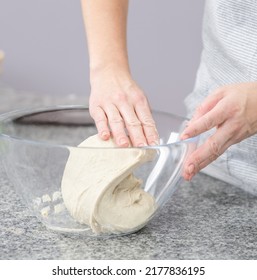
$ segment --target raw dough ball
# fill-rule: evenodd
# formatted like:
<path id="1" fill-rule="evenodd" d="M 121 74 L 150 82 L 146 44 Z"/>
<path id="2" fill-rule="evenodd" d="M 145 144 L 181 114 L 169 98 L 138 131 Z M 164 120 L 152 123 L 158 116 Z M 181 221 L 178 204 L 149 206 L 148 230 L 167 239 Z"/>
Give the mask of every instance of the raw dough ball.
<path id="1" fill-rule="evenodd" d="M 125 232 L 134 230 L 143 226 L 156 209 L 155 201 L 153 197 L 140 188 L 141 181 L 135 177 L 132 173 L 135 168 L 144 163 L 153 159 L 156 151 L 149 149 L 124 148 L 110 149 L 116 146 L 113 140 L 104 141 L 99 138 L 97 134 L 88 138 L 79 145 L 80 149 L 75 148 L 71 148 L 69 157 L 64 172 L 62 180 L 62 194 L 64 202 L 71 215 L 78 221 L 89 225 L 94 232 Z M 102 149 L 95 148 L 102 147 Z"/>

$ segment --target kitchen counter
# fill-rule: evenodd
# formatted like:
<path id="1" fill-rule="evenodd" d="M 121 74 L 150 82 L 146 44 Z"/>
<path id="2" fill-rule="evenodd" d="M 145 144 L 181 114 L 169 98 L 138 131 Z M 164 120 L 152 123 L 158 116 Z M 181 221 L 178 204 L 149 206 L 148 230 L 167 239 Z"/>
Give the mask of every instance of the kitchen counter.
<path id="1" fill-rule="evenodd" d="M 97 237 L 93 238 L 73 236 L 69 236 L 49 230 L 31 214 L 15 192 L 7 178 L 2 166 L 0 166 L 0 191 L 1 195 L 0 204 L 0 259 L 257 259 L 257 197 L 237 188 L 203 174 L 199 174 L 190 182 L 183 182 L 158 215 L 148 225 L 138 232 L 127 236 L 111 238 L 104 238 Z M 65 104 L 85 104 L 82 98 L 71 95 L 65 97 L 42 97 L 25 92 L 18 92 L 0 84 L 0 111 L 5 112 L 15 108 L 38 107 L 42 105 Z"/>

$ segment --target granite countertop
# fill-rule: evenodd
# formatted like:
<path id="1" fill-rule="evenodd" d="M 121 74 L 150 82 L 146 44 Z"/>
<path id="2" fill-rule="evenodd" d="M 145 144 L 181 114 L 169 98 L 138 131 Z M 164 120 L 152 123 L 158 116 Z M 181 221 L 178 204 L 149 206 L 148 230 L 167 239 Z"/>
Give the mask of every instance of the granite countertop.
<path id="1" fill-rule="evenodd" d="M 237 188 L 203 174 L 199 174 L 190 182 L 183 182 L 158 215 L 148 225 L 138 232 L 127 236 L 111 238 L 68 236 L 49 230 L 31 214 L 15 192 L 6 176 L 2 166 L 0 166 L 0 191 L 1 195 L 0 204 L 0 259 L 257 259 L 257 197 Z M 28 107 L 37 107 L 41 105 L 66 104 L 84 104 L 81 98 L 72 95 L 64 97 L 50 97 L 35 95 L 25 92 L 18 92 L 0 84 L 0 111 L 5 112 L 15 108 Z"/>

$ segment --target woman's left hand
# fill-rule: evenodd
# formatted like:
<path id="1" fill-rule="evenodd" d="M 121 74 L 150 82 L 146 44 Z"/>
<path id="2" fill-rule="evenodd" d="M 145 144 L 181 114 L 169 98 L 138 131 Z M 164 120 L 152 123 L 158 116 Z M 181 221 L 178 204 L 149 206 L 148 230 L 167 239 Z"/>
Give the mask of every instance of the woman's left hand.
<path id="1" fill-rule="evenodd" d="M 251 83 L 243 83 L 230 85 L 219 88 L 207 97 L 203 103 L 199 106 L 194 115 L 181 135 L 181 139 L 185 139 L 196 136 L 213 128 L 216 128 L 215 133 L 211 136 L 187 158 L 184 167 L 183 178 L 190 181 L 194 175 L 209 164 L 215 160 L 230 146 L 241 141 L 246 138 L 251 136 L 257 133 L 257 82 L 253 82 Z"/>

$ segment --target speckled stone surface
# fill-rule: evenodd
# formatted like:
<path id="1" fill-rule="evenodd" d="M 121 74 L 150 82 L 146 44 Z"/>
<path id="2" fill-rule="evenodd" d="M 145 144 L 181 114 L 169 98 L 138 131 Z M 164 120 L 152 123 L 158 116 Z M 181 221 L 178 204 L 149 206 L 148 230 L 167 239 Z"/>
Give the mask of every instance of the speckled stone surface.
<path id="1" fill-rule="evenodd" d="M 158 215 L 144 228 L 138 232 L 127 236 L 111 238 L 89 238 L 78 236 L 69 236 L 49 230 L 31 214 L 15 192 L 6 176 L 2 166 L 0 166 L 0 215 L 1 219 L 0 228 L 0 259 L 257 259 L 257 197 L 245 192 L 240 189 L 202 174 L 198 174 L 190 183 L 183 182 Z M 40 105 L 48 105 L 61 103 L 66 104 L 85 104 L 75 96 L 62 98 L 42 97 L 23 92 L 16 92 L 0 84 L 0 108 L 1 112 L 20 107 L 36 107 Z"/>

